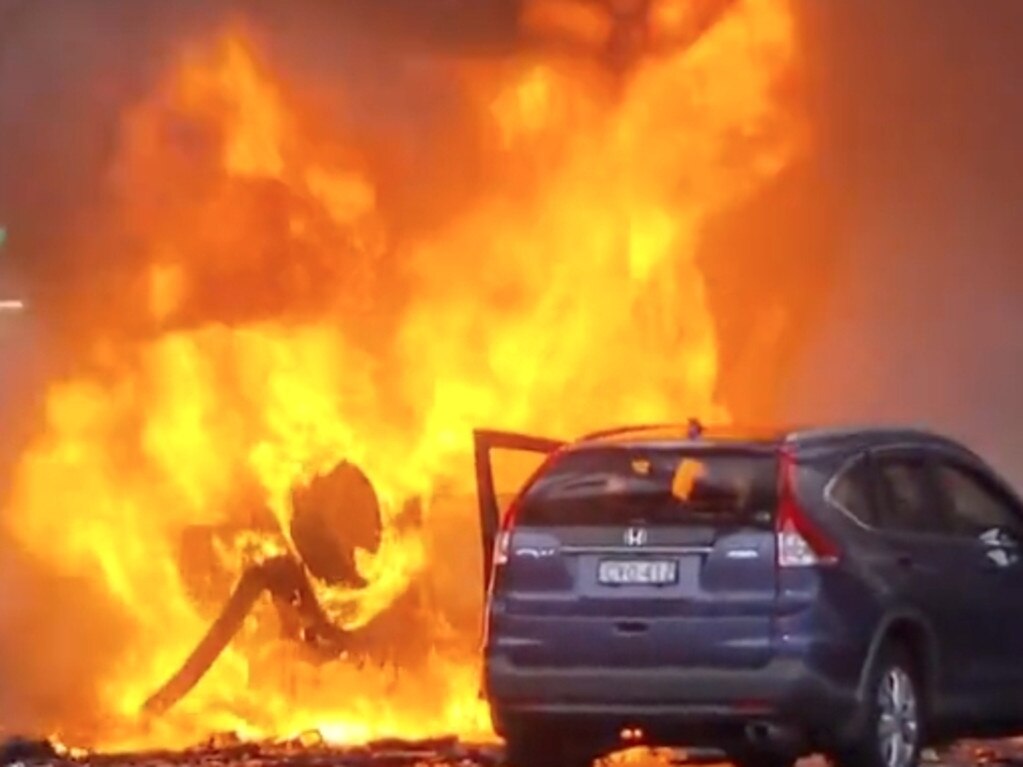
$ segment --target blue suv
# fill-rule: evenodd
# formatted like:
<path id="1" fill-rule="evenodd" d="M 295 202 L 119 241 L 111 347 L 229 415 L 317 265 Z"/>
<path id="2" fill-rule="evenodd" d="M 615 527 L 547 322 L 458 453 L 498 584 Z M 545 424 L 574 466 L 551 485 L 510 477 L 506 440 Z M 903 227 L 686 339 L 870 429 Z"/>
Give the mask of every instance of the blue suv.
<path id="1" fill-rule="evenodd" d="M 499 432 L 476 432 L 476 464 L 487 581 L 484 684 L 496 731 L 505 738 L 513 767 L 582 765 L 627 743 L 715 748 L 741 767 L 781 767 L 810 752 L 823 752 L 843 767 L 915 767 L 923 747 L 967 736 L 998 736 L 1023 730 L 1023 502 L 981 458 L 955 441 L 922 431 L 880 428 L 792 430 L 767 433 L 705 429 L 693 422 L 679 427 L 641 427 L 604 432 L 569 443 Z M 497 449 L 545 453 L 544 462 L 501 514 L 491 454 Z"/>

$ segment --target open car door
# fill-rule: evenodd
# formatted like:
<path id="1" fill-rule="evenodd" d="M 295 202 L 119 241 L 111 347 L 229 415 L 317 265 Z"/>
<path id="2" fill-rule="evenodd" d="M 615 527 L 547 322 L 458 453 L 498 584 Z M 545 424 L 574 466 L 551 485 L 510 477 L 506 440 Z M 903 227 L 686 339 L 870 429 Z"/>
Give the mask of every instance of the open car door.
<path id="1" fill-rule="evenodd" d="M 564 441 L 515 433 L 490 430 L 475 430 L 474 435 L 474 454 L 483 561 L 483 581 L 485 594 L 489 588 L 492 570 L 495 540 L 500 526 L 501 511 L 495 484 L 493 450 L 521 451 L 547 455 L 565 445 Z"/>

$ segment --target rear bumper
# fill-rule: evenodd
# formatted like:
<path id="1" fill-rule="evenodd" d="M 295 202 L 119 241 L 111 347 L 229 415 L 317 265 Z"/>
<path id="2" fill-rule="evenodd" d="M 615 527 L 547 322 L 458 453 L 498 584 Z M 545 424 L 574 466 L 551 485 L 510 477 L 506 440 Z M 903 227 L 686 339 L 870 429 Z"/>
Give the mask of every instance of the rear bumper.
<path id="1" fill-rule="evenodd" d="M 797 658 L 778 658 L 759 668 L 736 670 L 673 667 L 642 669 L 602 668 L 542 668 L 515 666 L 503 655 L 488 656 L 485 669 L 485 690 L 494 712 L 495 726 L 502 735 L 508 720 L 527 718 L 560 719 L 618 727 L 693 724 L 742 724 L 752 722 L 781 723 L 807 730 L 824 729 L 832 731 L 852 718 L 857 709 L 856 692 L 838 685 Z"/>

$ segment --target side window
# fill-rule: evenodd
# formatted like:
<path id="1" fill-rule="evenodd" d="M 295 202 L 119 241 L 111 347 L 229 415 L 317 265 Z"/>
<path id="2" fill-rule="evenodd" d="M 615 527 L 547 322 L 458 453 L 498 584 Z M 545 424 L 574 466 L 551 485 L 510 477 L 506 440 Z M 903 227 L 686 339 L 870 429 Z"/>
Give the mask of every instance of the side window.
<path id="1" fill-rule="evenodd" d="M 937 472 L 939 484 L 953 518 L 955 533 L 974 538 L 994 528 L 1001 528 L 1023 539 L 1023 523 L 1016 508 L 1015 502 L 979 473 L 956 464 L 942 461 L 939 465 Z"/>
<path id="2" fill-rule="evenodd" d="M 829 493 L 829 500 L 840 507 L 864 525 L 876 526 L 878 521 L 871 495 L 869 466 L 865 456 L 860 456 L 837 475 Z"/>
<path id="3" fill-rule="evenodd" d="M 911 455 L 882 456 L 876 461 L 879 481 L 885 502 L 880 526 L 886 529 L 906 532 L 949 533 L 949 527 L 940 509 L 933 507 L 928 467 L 924 457 Z"/>

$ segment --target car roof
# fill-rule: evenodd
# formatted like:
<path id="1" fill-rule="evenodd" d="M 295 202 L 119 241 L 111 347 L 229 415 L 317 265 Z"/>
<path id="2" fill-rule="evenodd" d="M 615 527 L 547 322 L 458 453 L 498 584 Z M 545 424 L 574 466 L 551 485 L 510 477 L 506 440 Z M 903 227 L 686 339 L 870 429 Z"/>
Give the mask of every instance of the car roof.
<path id="1" fill-rule="evenodd" d="M 896 425 L 847 425 L 787 427 L 704 426 L 694 420 L 686 424 L 670 424 L 631 426 L 609 429 L 589 434 L 576 441 L 574 446 L 676 444 L 680 443 L 697 444 L 748 445 L 752 447 L 766 447 L 788 445 L 794 447 L 834 447 L 849 448 L 905 444 L 941 446 L 961 450 L 966 450 L 960 443 L 924 428 Z"/>

